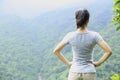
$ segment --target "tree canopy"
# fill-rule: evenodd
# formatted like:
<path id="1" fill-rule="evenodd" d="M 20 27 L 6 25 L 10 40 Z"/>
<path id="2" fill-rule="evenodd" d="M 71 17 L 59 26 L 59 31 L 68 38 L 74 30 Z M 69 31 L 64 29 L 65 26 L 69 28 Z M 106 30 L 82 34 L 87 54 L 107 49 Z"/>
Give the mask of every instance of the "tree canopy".
<path id="1" fill-rule="evenodd" d="M 117 31 L 120 30 L 120 0 L 114 0 L 114 11 L 115 15 L 114 15 L 113 20 L 114 24 L 118 27 L 116 29 Z"/>

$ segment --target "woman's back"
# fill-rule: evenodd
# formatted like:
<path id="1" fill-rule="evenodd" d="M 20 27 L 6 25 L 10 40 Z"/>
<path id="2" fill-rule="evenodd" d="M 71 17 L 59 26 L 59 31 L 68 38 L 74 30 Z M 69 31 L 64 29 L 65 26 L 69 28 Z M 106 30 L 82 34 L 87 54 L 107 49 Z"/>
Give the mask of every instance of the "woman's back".
<path id="1" fill-rule="evenodd" d="M 95 72 L 95 70 L 93 64 L 91 64 L 93 60 L 92 59 L 93 49 L 96 44 L 101 40 L 102 40 L 102 38 L 97 32 L 89 31 L 84 33 L 75 32 L 71 32 L 66 35 L 63 40 L 63 42 L 71 45 L 72 46 L 73 56 L 73 64 L 71 68 L 72 72 L 76 71 L 81 73 L 82 71 L 82 73 L 87 71 L 88 73 L 90 69 L 90 72 Z M 81 66 L 83 68 L 80 68 Z M 78 66 L 79 68 L 77 68 Z"/>

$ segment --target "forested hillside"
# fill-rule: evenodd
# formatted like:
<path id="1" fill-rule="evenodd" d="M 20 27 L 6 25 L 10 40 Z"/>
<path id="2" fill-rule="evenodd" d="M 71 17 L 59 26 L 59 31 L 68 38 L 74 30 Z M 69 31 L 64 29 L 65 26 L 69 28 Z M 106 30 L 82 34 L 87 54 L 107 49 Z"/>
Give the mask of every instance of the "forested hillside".
<path id="1" fill-rule="evenodd" d="M 53 11 L 49 12 L 46 13 L 35 18 L 31 20 L 24 20 L 21 18 L 17 16 L 0 14 L 0 80 L 38 80 L 39 75 L 43 80 L 67 80 L 67 77 L 69 68 L 56 58 L 54 54 L 53 55 L 53 50 L 58 42 L 62 39 L 65 34 L 70 31 L 75 31 L 76 27 L 74 19 L 74 12 L 81 7 L 85 7 L 89 10 L 91 15 L 89 27 L 90 30 L 94 30 L 98 32 L 99 32 L 112 48 L 113 52 L 113 54 L 110 59 L 101 66 L 97 68 L 97 70 L 98 80 L 111 80 L 110 78 L 113 74 L 118 73 L 120 73 L 119 66 L 120 68 L 120 62 L 119 58 L 120 58 L 119 52 L 120 46 L 120 35 L 119 37 L 120 32 L 116 32 L 114 27 L 110 22 L 112 18 L 112 8 L 113 4 L 112 0 L 108 1 L 104 0 L 102 0 L 89 5 L 81 5 L 77 4 L 71 7 L 68 7 L 64 9 L 57 9 Z M 71 60 L 72 54 L 70 48 L 70 46 L 67 46 L 63 51 L 64 55 L 70 60 Z M 95 60 L 98 60 L 99 58 L 103 53 L 99 47 L 97 46 L 95 50 L 95 52 L 94 56 Z"/>

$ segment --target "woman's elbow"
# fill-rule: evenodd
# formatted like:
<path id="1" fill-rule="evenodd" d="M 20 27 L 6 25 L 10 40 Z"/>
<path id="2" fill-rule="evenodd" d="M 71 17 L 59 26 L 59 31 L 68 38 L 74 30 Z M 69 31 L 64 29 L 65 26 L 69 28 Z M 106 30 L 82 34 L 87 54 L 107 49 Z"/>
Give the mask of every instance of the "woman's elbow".
<path id="1" fill-rule="evenodd" d="M 109 50 L 108 53 L 110 55 L 112 55 L 112 50 Z"/>
<path id="2" fill-rule="evenodd" d="M 111 56 L 112 54 L 112 50 L 108 53 L 110 53 Z"/>
<path id="3" fill-rule="evenodd" d="M 52 51 L 54 52 L 53 53 L 56 55 L 59 53 L 60 53 L 60 51 L 56 49 Z"/>

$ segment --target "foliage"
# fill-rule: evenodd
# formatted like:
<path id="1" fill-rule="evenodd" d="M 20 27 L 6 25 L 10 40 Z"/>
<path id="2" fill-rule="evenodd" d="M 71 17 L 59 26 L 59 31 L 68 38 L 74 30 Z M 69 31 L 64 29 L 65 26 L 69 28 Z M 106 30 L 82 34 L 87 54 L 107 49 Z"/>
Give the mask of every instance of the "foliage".
<path id="1" fill-rule="evenodd" d="M 113 80 L 120 80 L 120 75 L 119 74 L 115 74 L 110 78 Z"/>
<path id="2" fill-rule="evenodd" d="M 114 0 L 114 11 L 115 15 L 114 16 L 113 21 L 117 27 L 116 31 L 117 30 L 120 30 L 120 0 Z"/>

